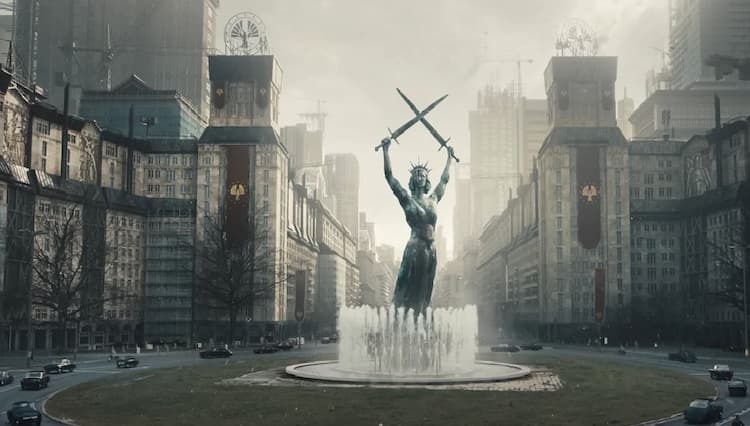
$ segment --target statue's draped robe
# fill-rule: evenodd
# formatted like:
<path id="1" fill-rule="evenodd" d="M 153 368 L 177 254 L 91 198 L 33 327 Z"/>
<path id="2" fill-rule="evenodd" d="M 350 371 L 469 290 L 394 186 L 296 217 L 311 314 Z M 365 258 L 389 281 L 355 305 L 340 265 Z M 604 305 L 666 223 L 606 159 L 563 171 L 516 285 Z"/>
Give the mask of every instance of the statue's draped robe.
<path id="1" fill-rule="evenodd" d="M 394 305 L 411 309 L 418 313 L 423 312 L 430 304 L 436 270 L 437 260 L 433 234 L 437 218 L 435 211 L 436 203 L 433 196 L 425 196 L 422 200 L 418 201 L 407 193 L 399 184 L 393 191 L 403 208 L 407 222 L 411 228 L 411 236 L 404 251 L 394 293 L 393 300 Z"/>

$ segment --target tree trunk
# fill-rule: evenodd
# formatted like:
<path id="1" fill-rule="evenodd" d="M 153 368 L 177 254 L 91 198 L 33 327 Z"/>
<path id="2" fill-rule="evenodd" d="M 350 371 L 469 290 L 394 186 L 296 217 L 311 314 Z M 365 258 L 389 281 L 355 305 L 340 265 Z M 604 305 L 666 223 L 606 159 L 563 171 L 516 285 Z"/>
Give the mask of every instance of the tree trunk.
<path id="1" fill-rule="evenodd" d="M 229 316 L 229 327 L 228 340 L 227 344 L 231 346 L 234 341 L 234 330 L 236 322 L 237 316 L 237 312 L 236 308 L 232 307 L 230 307 Z"/>
<path id="2" fill-rule="evenodd" d="M 66 346 L 66 329 L 65 329 L 67 321 L 65 316 L 58 315 L 58 324 L 57 328 L 58 334 L 58 354 L 64 353 Z"/>

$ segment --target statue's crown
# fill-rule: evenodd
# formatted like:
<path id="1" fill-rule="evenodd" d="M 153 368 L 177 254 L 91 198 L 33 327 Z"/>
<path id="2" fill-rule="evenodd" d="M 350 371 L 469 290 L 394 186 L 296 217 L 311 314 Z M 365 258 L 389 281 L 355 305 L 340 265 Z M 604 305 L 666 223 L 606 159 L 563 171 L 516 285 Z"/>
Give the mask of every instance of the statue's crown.
<path id="1" fill-rule="evenodd" d="M 427 167 L 428 163 L 426 161 L 423 165 L 418 159 L 418 161 L 416 165 L 415 164 L 410 162 L 412 168 L 408 171 L 412 174 L 416 171 L 420 169 L 424 170 L 428 174 L 431 170 Z"/>

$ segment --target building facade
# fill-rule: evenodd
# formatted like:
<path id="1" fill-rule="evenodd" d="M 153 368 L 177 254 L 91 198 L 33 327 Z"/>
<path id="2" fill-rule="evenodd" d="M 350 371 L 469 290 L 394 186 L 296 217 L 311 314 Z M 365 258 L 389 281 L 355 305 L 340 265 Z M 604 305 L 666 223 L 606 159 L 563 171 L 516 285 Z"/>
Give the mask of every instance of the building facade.
<path id="1" fill-rule="evenodd" d="M 694 82 L 713 81 L 715 77 L 713 68 L 706 65 L 705 60 L 710 56 L 716 54 L 740 58 L 750 57 L 750 47 L 747 42 L 747 28 L 750 24 L 750 4 L 742 1 L 722 0 L 678 0 L 670 4 L 671 14 L 669 57 L 671 64 L 672 84 L 671 88 L 677 90 L 689 88 Z M 726 77 L 730 80 L 737 80 L 736 70 L 733 75 Z"/>
<path id="2" fill-rule="evenodd" d="M 110 90 L 112 82 L 123 81 L 135 72 L 148 84 L 158 89 L 177 90 L 193 104 L 204 119 L 208 118 L 210 97 L 208 55 L 213 53 L 217 35 L 216 17 L 219 0 L 166 0 L 160 1 L 142 0 L 118 1 L 114 0 L 61 2 L 54 0 L 20 0 L 16 2 L 16 67 L 23 79 L 46 88 L 49 92 L 51 103 L 62 110 L 64 81 L 73 83 L 71 111 L 77 113 L 80 90 Z M 112 48 L 114 52 L 111 61 L 103 58 Z M 61 50 L 60 45 L 68 47 Z"/>
<path id="3" fill-rule="evenodd" d="M 132 75 L 110 91 L 87 90 L 82 93 L 80 108 L 80 115 L 96 122 L 100 127 L 126 135 L 130 135 L 131 123 L 133 136 L 141 138 L 198 138 L 206 126 L 206 122 L 195 107 L 176 90 L 156 90 L 150 87 L 136 75 Z"/>

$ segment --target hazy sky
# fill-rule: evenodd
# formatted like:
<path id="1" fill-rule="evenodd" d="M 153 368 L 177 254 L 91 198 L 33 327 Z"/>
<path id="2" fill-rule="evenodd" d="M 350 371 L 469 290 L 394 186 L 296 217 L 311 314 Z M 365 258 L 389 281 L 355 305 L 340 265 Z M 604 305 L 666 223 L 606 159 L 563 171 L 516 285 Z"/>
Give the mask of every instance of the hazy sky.
<path id="1" fill-rule="evenodd" d="M 245 11 L 256 13 L 265 22 L 271 53 L 276 55 L 284 71 L 281 101 L 281 125 L 288 125 L 303 121 L 297 114 L 316 110 L 318 100 L 324 101 L 322 108 L 327 115 L 324 153 L 351 152 L 358 156 L 360 168 L 360 208 L 376 226 L 376 241 L 395 245 L 399 253 L 410 234 L 400 207 L 385 183 L 382 171 L 382 156 L 372 149 L 387 133 L 387 127 L 395 128 L 413 115 L 394 90 L 399 86 L 421 109 L 443 93 L 450 95 L 428 118 L 445 137 L 451 137 L 458 157 L 464 162 L 469 162 L 468 112 L 475 107 L 477 90 L 488 84 L 504 87 L 516 80 L 516 65 L 506 61 L 518 58 L 535 60 L 522 68 L 524 94 L 532 98 L 545 98 L 543 72 L 551 56 L 555 55 L 554 42 L 563 24 L 570 19 L 583 20 L 596 30 L 603 42 L 599 55 L 618 56 L 617 98 L 621 97 L 625 87 L 638 105 L 644 98 L 645 74 L 652 66 L 661 66 L 661 55 L 652 48 L 667 48 L 667 0 L 378 0 L 221 0 L 217 24 L 222 50 L 224 25 L 232 15 Z M 420 126 L 414 126 L 391 151 L 395 174 L 405 186 L 408 178 L 409 161 L 428 159 L 433 170 L 430 178 L 436 183 L 445 158 L 445 151 L 436 152 L 437 144 Z M 444 225 L 451 246 L 452 213 L 455 199 L 452 185 L 438 208 L 438 225 Z"/>

